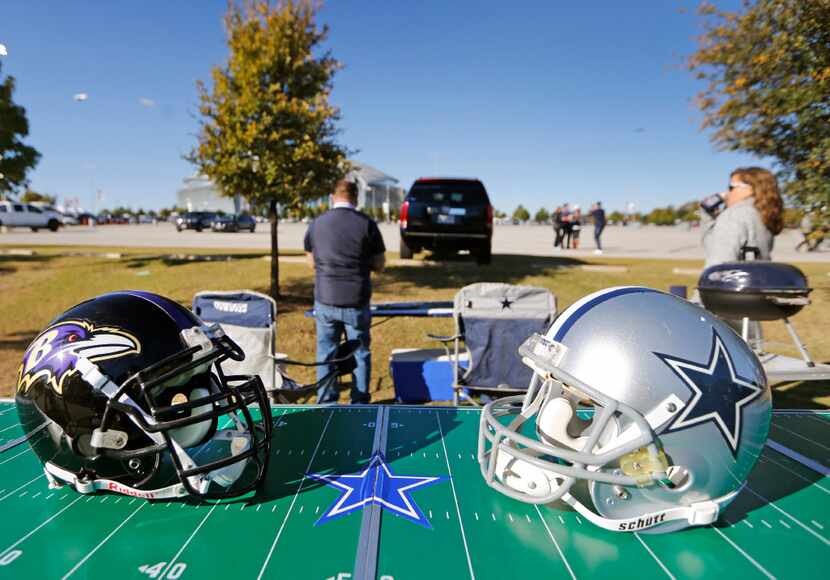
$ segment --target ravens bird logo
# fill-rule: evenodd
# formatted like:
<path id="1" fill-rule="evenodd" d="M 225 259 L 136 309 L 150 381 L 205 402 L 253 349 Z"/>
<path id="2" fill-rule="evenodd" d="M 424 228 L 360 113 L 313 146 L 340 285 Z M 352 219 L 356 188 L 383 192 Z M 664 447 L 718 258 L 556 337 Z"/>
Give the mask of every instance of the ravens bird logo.
<path id="1" fill-rule="evenodd" d="M 69 320 L 52 325 L 39 334 L 26 350 L 18 374 L 18 391 L 25 392 L 37 380 L 43 377 L 58 394 L 62 393 L 64 381 L 76 371 L 76 361 L 82 357 L 94 362 L 121 357 L 141 352 L 141 345 L 137 338 L 122 329 L 111 327 L 97 327 L 87 322 Z"/>

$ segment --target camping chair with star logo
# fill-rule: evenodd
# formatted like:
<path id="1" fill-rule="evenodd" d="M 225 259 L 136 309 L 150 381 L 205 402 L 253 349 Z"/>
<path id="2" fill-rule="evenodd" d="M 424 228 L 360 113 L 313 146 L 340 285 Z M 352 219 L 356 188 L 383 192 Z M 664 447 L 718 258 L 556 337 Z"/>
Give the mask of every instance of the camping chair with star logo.
<path id="1" fill-rule="evenodd" d="M 545 288 L 497 283 L 476 283 L 463 288 L 455 295 L 453 313 L 456 330 L 453 336 L 427 336 L 442 343 L 453 365 L 453 382 L 454 404 L 462 398 L 476 405 L 475 395 L 485 398 L 500 395 L 514 394 L 526 391 L 533 375 L 531 369 L 522 363 L 517 348 L 533 333 L 545 334 L 556 314 L 556 300 L 554 295 Z M 465 351 L 467 357 L 466 366 L 462 356 Z"/>
<path id="2" fill-rule="evenodd" d="M 222 364 L 223 371 L 231 375 L 259 375 L 272 401 L 276 403 L 296 403 L 303 397 L 314 395 L 319 387 L 335 383 L 340 390 L 340 377 L 350 374 L 355 368 L 354 352 L 359 345 L 358 341 L 346 341 L 340 344 L 331 358 L 324 362 L 303 362 L 291 360 L 284 354 L 276 352 L 276 303 L 270 296 L 250 290 L 198 292 L 193 298 L 192 311 L 207 323 L 218 323 L 226 334 L 239 345 L 245 354 L 243 361 L 226 360 Z M 309 367 L 327 365 L 330 370 L 323 378 L 312 384 L 300 385 L 287 376 L 285 367 L 291 365 Z"/>

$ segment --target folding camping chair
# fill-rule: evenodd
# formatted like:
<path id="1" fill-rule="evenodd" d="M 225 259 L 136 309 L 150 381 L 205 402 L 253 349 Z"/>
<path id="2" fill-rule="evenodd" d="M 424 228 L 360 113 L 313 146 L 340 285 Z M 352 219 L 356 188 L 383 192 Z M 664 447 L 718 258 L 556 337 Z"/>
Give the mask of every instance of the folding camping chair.
<path id="1" fill-rule="evenodd" d="M 313 394 L 320 387 L 338 382 L 340 377 L 353 371 L 355 367 L 354 352 L 358 345 L 357 341 L 346 341 L 339 346 L 333 357 L 324 362 L 303 362 L 291 360 L 285 354 L 276 352 L 276 302 L 269 296 L 250 290 L 232 291 L 202 291 L 193 296 L 192 311 L 205 322 L 219 323 L 226 334 L 239 345 L 245 354 L 243 361 L 226 360 L 223 364 L 223 370 L 228 374 L 259 375 L 266 389 L 275 403 L 293 403 L 303 396 Z M 333 369 L 319 381 L 305 385 L 299 385 L 285 374 L 286 365 L 310 366 L 332 365 Z"/>
<path id="2" fill-rule="evenodd" d="M 544 334 L 556 316 L 556 300 L 554 295 L 544 288 L 496 283 L 476 283 L 462 288 L 455 296 L 453 309 L 456 331 L 453 336 L 427 336 L 441 342 L 453 364 L 453 400 L 456 405 L 461 397 L 475 404 L 471 391 L 482 395 L 509 394 L 527 390 L 533 374 L 532 370 L 522 363 L 517 350 L 526 338 L 536 332 Z M 462 345 L 467 354 L 467 367 L 463 367 L 460 360 Z"/>

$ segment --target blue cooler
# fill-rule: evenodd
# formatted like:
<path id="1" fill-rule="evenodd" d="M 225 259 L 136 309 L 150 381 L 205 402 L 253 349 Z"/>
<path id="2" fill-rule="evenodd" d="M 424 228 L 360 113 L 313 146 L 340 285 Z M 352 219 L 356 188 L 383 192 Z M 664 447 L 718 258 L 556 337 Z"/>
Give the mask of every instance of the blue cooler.
<path id="1" fill-rule="evenodd" d="M 390 371 L 393 381 L 397 401 L 403 403 L 421 403 L 431 401 L 449 401 L 453 399 L 453 365 L 451 360 L 443 349 L 396 349 L 391 352 L 390 363 Z M 467 368 L 467 354 L 462 354 L 459 358 L 460 367 Z"/>

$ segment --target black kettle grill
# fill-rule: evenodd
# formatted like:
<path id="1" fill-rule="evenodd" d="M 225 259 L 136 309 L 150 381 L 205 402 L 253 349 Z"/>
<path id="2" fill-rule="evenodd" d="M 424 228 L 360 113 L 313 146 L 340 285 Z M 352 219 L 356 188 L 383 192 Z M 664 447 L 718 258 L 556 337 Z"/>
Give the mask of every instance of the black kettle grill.
<path id="1" fill-rule="evenodd" d="M 815 366 L 805 347 L 788 319 L 810 303 L 809 295 L 811 291 L 806 276 L 797 268 L 789 264 L 760 261 L 741 261 L 715 265 L 704 270 L 698 281 L 698 289 L 701 300 L 706 309 L 726 319 L 743 319 L 743 338 L 748 341 L 748 321 L 761 321 L 783 320 L 807 367 Z M 750 252 L 759 253 L 757 249 L 748 247 L 742 250 L 742 259 Z"/>
<path id="2" fill-rule="evenodd" d="M 812 289 L 808 287 L 805 275 L 797 268 L 789 264 L 757 261 L 753 262 L 733 262 L 716 265 L 706 269 L 702 274 L 698 282 L 698 288 L 702 302 L 707 309 L 721 317 L 733 319 L 747 318 L 757 321 L 767 321 L 785 319 L 795 315 L 805 306 L 810 304 L 809 295 Z"/>

